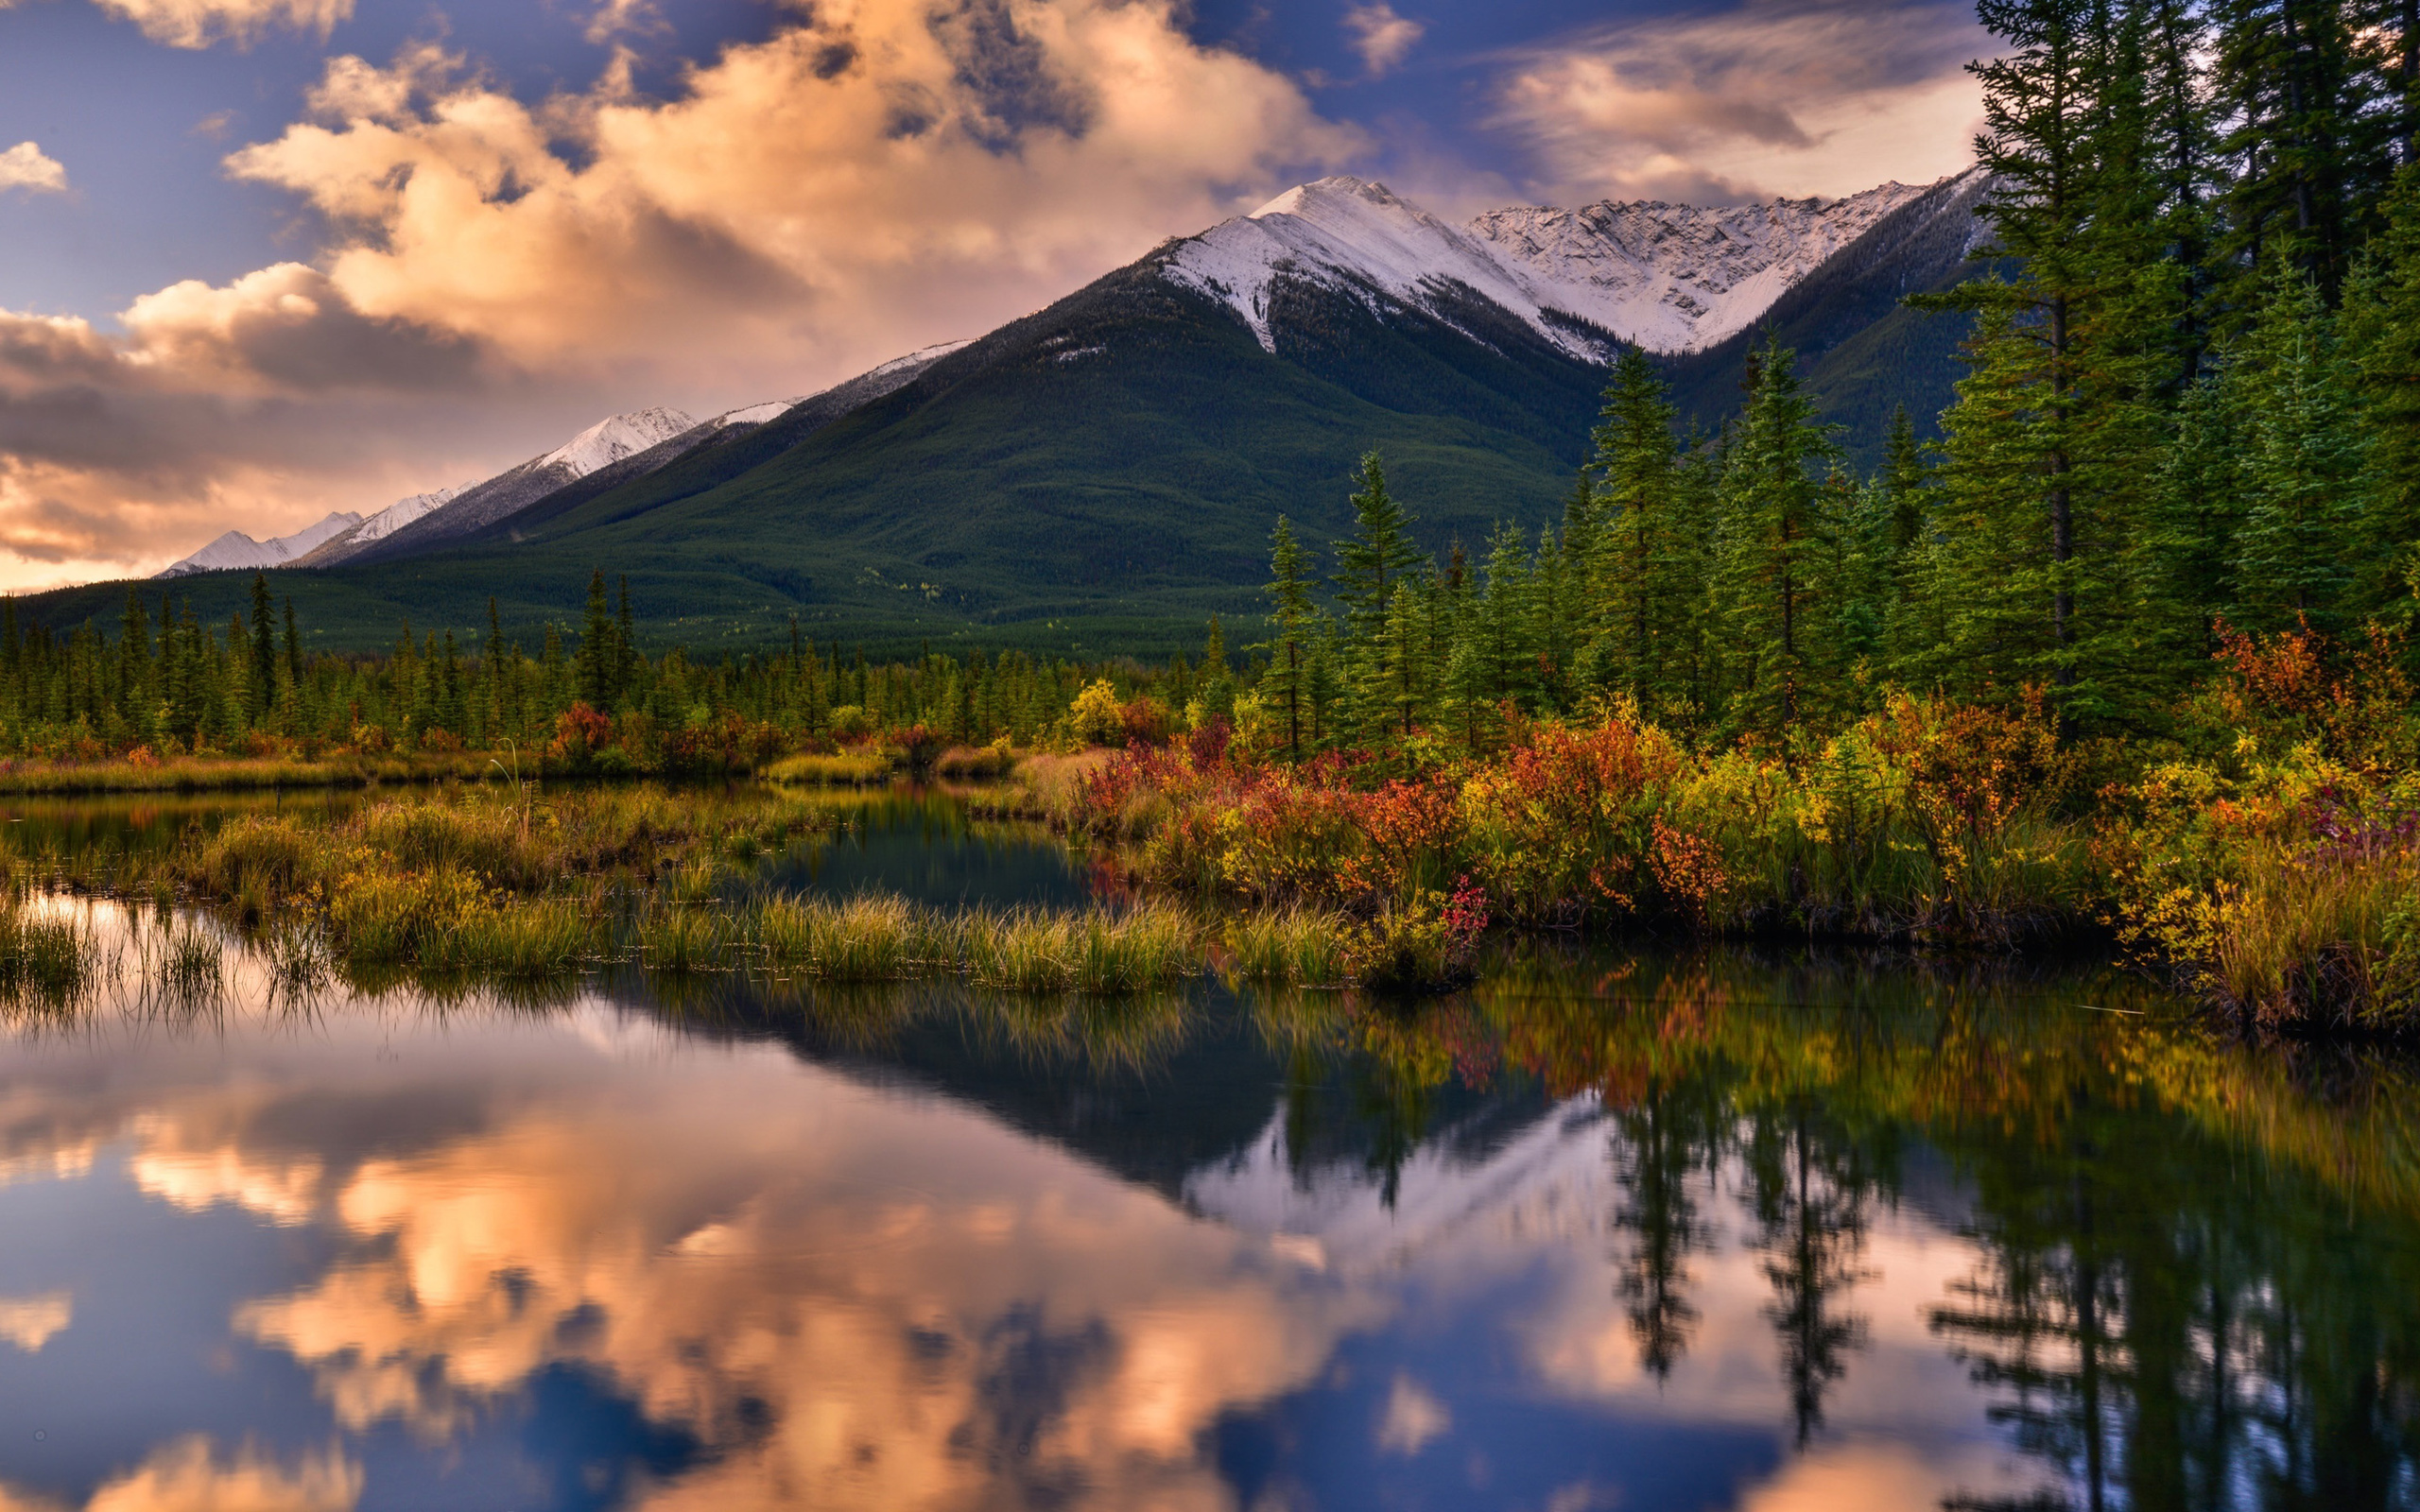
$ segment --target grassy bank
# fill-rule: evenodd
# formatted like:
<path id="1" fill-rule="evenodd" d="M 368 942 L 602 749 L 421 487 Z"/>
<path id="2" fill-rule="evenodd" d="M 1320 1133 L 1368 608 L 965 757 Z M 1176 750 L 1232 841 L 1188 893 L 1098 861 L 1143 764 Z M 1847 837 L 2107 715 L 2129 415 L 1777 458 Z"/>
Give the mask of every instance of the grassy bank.
<path id="1" fill-rule="evenodd" d="M 1670 936 L 1816 937 L 2003 951 L 2064 940 L 2115 943 L 2210 1003 L 2280 1031 L 2420 1033 L 2420 715 L 2389 644 L 2324 663 L 2308 634 L 2231 641 L 2219 676 L 2152 740 L 2075 740 L 2032 697 L 1994 709 L 1895 694 L 1834 735 L 1787 746 L 1698 747 L 1618 704 L 1578 719 L 1502 718 L 1488 742 L 1453 745 L 1417 735 L 1380 750 L 1288 762 L 1248 738 L 1204 738 L 1028 761 L 997 811 L 1033 816 L 1114 849 L 1128 874 L 1145 883 L 1271 907 L 1310 904 L 1355 918 L 1367 978 L 1372 955 L 1425 936 L 1429 960 L 1455 899 L 1485 921 L 1530 929 L 1640 929 Z"/>
<path id="2" fill-rule="evenodd" d="M 102 759 L 90 762 L 0 761 L 0 794 L 26 797 L 358 787 L 383 783 L 424 783 L 450 781 L 505 780 L 497 758 L 487 753 L 425 751 L 406 754 L 347 754 L 317 759 L 295 757 L 180 757 L 164 760 Z"/>

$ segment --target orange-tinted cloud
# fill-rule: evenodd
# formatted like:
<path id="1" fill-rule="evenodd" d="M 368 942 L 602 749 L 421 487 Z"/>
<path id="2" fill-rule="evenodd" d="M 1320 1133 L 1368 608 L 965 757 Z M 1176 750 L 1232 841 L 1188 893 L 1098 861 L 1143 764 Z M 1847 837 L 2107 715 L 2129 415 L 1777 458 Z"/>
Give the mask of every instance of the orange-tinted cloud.
<path id="1" fill-rule="evenodd" d="M 1499 122 L 1530 139 L 1559 198 L 1665 198 L 1692 203 L 1793 194 L 1847 195 L 1887 180 L 1925 182 L 1967 165 L 1972 129 L 1980 121 L 1980 89 L 1962 65 L 1990 45 L 1968 8 L 1926 2 L 1860 9 L 1794 0 L 1751 0 L 1731 9 L 1616 24 L 1517 59 L 1498 84 Z"/>
<path id="2" fill-rule="evenodd" d="M 272 28 L 287 28 L 324 36 L 353 14 L 354 0 L 94 0 L 103 11 L 132 22 L 151 40 L 176 47 L 199 49 L 223 40 L 244 45 Z"/>
<path id="3" fill-rule="evenodd" d="M 185 282 L 133 301 L 112 333 L 80 320 L 0 313 L 0 588 L 110 563 L 155 568 L 232 524 L 263 536 L 520 460 L 613 408 L 666 402 L 699 413 L 820 387 L 919 347 L 988 331 L 1354 148 L 1355 135 L 1318 117 L 1292 81 L 1236 54 L 1194 43 L 1170 0 L 819 0 L 765 40 L 692 68 L 672 98 L 638 97 L 621 60 L 586 91 L 528 104 L 441 46 L 416 45 L 383 66 L 347 56 L 329 63 L 302 120 L 227 159 L 232 175 L 290 191 L 320 218 L 321 251 L 219 284 Z M 200 27 L 322 23 L 342 0 L 111 0 Z M 544 414 L 509 444 L 447 432 L 473 403 L 505 393 Z M 614 0 L 593 14 L 609 30 L 647 26 L 648 7 Z M 358 455 L 332 455 L 328 437 L 344 436 Z"/>

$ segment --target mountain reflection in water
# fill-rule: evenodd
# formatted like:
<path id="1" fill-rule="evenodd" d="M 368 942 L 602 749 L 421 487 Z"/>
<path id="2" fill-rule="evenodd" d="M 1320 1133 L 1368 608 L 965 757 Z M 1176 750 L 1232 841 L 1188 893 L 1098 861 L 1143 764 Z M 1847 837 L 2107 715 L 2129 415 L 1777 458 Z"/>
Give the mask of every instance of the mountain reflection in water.
<path id="1" fill-rule="evenodd" d="M 1716 955 L 1668 961 L 1536 954 L 1506 964 L 1473 996 L 1410 1010 L 1199 990 L 1140 1003 L 1031 1003 L 938 988 L 796 995 L 736 985 L 588 984 L 552 1006 L 335 997 L 307 1013 L 270 1012 L 244 989 L 206 1021 L 124 1009 L 69 1028 L 21 1026 L 0 1053 L 0 1508 L 752 1507 L 1496 1508 L 2373 1507 L 2412 1503 L 2420 1097 L 2394 1063 L 2220 1046 L 2122 982 Z"/>

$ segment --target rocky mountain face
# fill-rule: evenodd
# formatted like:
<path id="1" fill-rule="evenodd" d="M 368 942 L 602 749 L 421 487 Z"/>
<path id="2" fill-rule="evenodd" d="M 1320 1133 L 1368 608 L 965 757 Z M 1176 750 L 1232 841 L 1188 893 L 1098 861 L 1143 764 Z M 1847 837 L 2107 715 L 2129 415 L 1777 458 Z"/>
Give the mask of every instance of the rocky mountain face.
<path id="1" fill-rule="evenodd" d="M 1176 245 L 1165 257 L 1168 279 L 1231 305 L 1272 353 L 1271 288 L 1284 279 L 1441 313 L 1445 302 L 1476 295 L 1521 318 L 1543 338 L 1576 355 L 1604 361 L 1615 338 L 1664 354 L 1702 350 L 1745 329 L 1788 290 L 1898 209 L 1929 191 L 1893 182 L 1839 200 L 1806 199 L 1711 208 L 1612 200 L 1573 210 L 1524 206 L 1492 212 L 1455 227 L 1377 184 L 1340 175 L 1290 190 L 1251 213 Z"/>

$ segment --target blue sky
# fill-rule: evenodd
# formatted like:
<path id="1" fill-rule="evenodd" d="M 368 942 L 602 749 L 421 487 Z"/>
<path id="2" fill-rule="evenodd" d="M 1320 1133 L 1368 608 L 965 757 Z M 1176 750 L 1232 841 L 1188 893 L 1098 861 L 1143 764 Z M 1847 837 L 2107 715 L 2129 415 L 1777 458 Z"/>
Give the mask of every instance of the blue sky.
<path id="1" fill-rule="evenodd" d="M 1499 204 L 1641 197 L 1700 201 L 1853 192 L 1890 178 L 1922 181 L 1962 166 L 1975 95 L 1960 66 L 1984 45 L 1963 5 L 1767 0 L 1681 8 L 1549 0 L 0 0 L 0 588 L 146 570 L 233 524 L 261 536 L 506 466 L 611 410 L 664 402 L 700 412 L 807 390 L 931 341 L 972 335 L 1309 176 L 1354 171 L 1455 215 Z"/>

